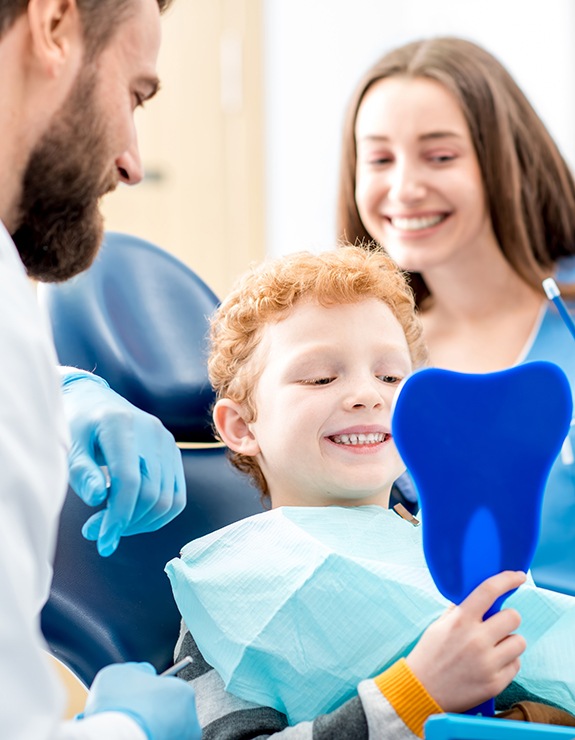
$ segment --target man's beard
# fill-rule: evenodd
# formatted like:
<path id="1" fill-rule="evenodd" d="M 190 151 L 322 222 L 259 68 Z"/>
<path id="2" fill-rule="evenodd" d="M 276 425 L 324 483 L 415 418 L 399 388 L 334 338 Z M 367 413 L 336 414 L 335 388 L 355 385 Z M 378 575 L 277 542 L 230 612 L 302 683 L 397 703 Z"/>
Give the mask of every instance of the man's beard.
<path id="1" fill-rule="evenodd" d="M 83 72 L 79 77 L 63 108 L 31 155 L 24 177 L 17 230 L 12 236 L 30 277 L 47 282 L 64 281 L 89 267 L 98 251 L 103 235 L 103 220 L 99 210 L 99 200 L 102 195 L 115 187 L 118 178 L 105 169 L 110 158 L 103 120 L 95 100 L 95 77 L 93 73 Z"/>

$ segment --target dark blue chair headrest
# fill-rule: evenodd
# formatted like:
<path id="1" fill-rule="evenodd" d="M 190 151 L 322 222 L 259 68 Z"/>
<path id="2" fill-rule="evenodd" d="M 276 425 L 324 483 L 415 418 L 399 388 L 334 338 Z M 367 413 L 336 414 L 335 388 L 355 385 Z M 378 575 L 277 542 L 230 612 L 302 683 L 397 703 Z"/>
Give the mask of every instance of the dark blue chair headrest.
<path id="1" fill-rule="evenodd" d="M 49 316 L 60 363 L 95 372 L 106 379 L 113 389 L 140 408 L 158 417 L 179 441 L 194 442 L 212 440 L 210 409 L 214 399 L 206 369 L 206 342 L 207 318 L 219 303 L 216 295 L 193 271 L 174 257 L 152 244 L 139 238 L 109 231 L 95 262 L 87 271 L 65 283 L 39 286 L 39 301 Z"/>
<path id="2" fill-rule="evenodd" d="M 181 618 L 173 598 L 169 581 L 164 571 L 165 564 L 179 553 L 180 548 L 187 542 L 247 516 L 261 512 L 263 508 L 257 491 L 251 484 L 249 478 L 235 470 L 227 459 L 224 446 L 213 445 L 181 450 L 189 493 L 187 506 L 178 517 L 158 531 L 122 539 L 117 551 L 108 558 L 100 557 L 93 542 L 86 541 L 81 534 L 82 524 L 95 509 L 89 509 L 70 488 L 61 516 L 50 598 L 42 611 L 42 630 L 52 652 L 68 666 L 86 685 L 90 685 L 98 670 L 111 662 L 150 661 L 160 672 L 171 665 Z"/>

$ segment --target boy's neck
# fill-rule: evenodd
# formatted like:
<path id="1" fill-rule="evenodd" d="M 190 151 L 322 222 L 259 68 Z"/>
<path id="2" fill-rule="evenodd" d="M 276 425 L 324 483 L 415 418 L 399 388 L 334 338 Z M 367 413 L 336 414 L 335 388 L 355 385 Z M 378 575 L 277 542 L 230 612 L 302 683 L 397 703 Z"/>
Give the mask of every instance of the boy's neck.
<path id="1" fill-rule="evenodd" d="M 335 506 L 352 508 L 371 505 L 379 506 L 386 509 L 389 508 L 390 490 L 386 492 L 359 499 L 350 499 L 338 498 L 327 495 L 323 497 L 312 496 L 308 497 L 301 495 L 270 494 L 271 509 L 282 507 L 320 507 Z"/>

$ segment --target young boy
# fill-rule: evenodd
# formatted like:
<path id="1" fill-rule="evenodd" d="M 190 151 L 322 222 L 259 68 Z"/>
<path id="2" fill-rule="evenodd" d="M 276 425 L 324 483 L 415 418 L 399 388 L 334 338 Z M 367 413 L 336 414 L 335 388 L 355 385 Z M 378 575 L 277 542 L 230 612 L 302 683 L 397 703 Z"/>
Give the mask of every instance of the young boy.
<path id="1" fill-rule="evenodd" d="M 237 468 L 251 475 L 272 509 L 190 543 L 167 567 L 178 606 L 203 655 L 222 676 L 229 691 L 245 700 L 208 696 L 222 686 L 199 655 L 194 675 L 200 721 L 211 728 L 210 736 L 234 736 L 230 726 L 220 732 L 223 718 L 233 716 L 241 737 L 256 736 L 285 727 L 281 713 L 300 730 L 296 737 L 322 736 L 362 738 L 370 732 L 394 738 L 421 736 L 424 722 L 432 712 L 466 710 L 503 691 L 517 674 L 526 639 L 515 633 L 520 621 L 517 611 L 507 608 L 483 622 L 482 617 L 497 597 L 525 582 L 525 574 L 506 572 L 485 581 L 462 604 L 439 617 L 448 606 L 431 581 L 422 555 L 420 532 L 387 508 L 392 484 L 404 468 L 391 438 L 391 406 L 398 383 L 426 358 L 412 296 L 400 272 L 383 253 L 346 246 L 320 255 L 295 254 L 264 265 L 245 276 L 214 316 L 209 370 L 217 397 L 213 421 Z M 540 608 L 527 636 L 533 642 L 575 603 L 558 595 L 554 615 Z M 259 712 L 260 725 L 254 735 L 243 734 L 249 713 Z M 570 689 L 554 699 L 564 703 L 574 696 Z M 190 633 L 183 637 L 185 649 L 195 650 Z M 541 670 L 540 651 L 533 662 Z"/>

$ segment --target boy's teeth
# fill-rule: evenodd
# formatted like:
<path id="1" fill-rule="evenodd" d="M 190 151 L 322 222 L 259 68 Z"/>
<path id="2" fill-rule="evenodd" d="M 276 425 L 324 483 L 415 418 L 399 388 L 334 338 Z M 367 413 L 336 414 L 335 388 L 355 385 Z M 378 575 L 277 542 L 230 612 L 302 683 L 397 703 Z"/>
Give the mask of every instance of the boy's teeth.
<path id="1" fill-rule="evenodd" d="M 384 433 L 371 433 L 367 434 L 348 434 L 336 435 L 330 438 L 337 444 L 352 445 L 374 444 L 383 442 L 387 435 Z"/>
<path id="2" fill-rule="evenodd" d="M 427 228 L 429 228 L 439 223 L 444 219 L 444 215 L 435 215 L 437 216 L 406 218 L 408 217 L 394 217 L 390 219 L 392 225 L 397 228 L 402 230 L 411 231 L 421 230 Z"/>

